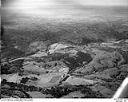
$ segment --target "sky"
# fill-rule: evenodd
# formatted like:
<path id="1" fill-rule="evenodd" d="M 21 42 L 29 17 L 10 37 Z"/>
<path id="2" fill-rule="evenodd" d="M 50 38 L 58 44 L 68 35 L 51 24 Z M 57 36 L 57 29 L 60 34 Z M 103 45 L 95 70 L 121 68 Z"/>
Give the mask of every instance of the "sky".
<path id="1" fill-rule="evenodd" d="M 35 24 L 41 26 L 39 25 L 43 25 L 43 22 L 46 22 L 41 19 L 45 19 L 46 21 L 50 19 L 56 20 L 56 21 L 60 22 L 67 21 L 65 22 L 72 21 L 94 21 L 101 20 L 101 21 L 107 18 L 108 19 L 114 19 L 122 17 L 127 19 L 128 17 L 128 10 L 126 10 L 128 6 L 128 1 L 128 0 L 1 0 L 2 2 L 2 6 L 3 10 L 2 15 L 2 23 L 6 25 L 11 25 L 8 27 L 12 27 L 15 26 L 14 28 L 16 29 L 28 27 Z M 115 9 L 112 7 L 102 7 L 105 9 L 98 8 L 97 6 L 127 6 L 125 9 L 125 7 L 120 9 Z M 90 6 L 91 4 L 91 7 L 89 8 L 85 6 Z M 93 8 L 92 6 L 96 6 L 96 7 Z"/>
<path id="2" fill-rule="evenodd" d="M 128 0 L 79 0 L 80 3 L 84 5 L 107 5 L 105 6 L 109 5 L 107 6 L 112 5 L 128 5 Z M 77 0 L 75 0 L 75 1 L 76 1 Z"/>
<path id="3" fill-rule="evenodd" d="M 58 5 L 61 4 L 59 5 L 65 4 L 63 5 L 68 4 L 70 5 L 71 4 L 77 3 L 75 4 L 84 5 L 105 5 L 103 6 L 107 5 L 105 6 L 118 5 L 128 5 L 128 0 L 1 0 L 5 3 L 14 3 L 19 5 L 19 3 L 22 4 L 31 6 L 30 5 L 38 4 L 43 5 L 41 6 L 47 5 L 47 6 L 52 4 L 53 5 Z"/>
<path id="4" fill-rule="evenodd" d="M 46 9 L 44 10 L 49 9 L 54 9 L 58 8 L 59 9 L 74 8 L 81 8 L 86 6 L 89 5 L 94 6 L 92 5 L 97 6 L 128 6 L 128 0 L 2 0 L 2 4 L 7 4 L 7 7 L 11 7 L 17 9 L 21 9 L 25 11 L 35 10 L 39 9 L 37 10 L 41 9 L 40 10 Z"/>
<path id="5" fill-rule="evenodd" d="M 13 11 L 15 11 L 23 15 L 31 15 L 29 14 L 35 15 L 37 14 L 42 16 L 51 17 L 51 16 L 58 17 L 62 16 L 66 17 L 72 15 L 72 16 L 77 13 L 79 16 L 79 13 L 82 14 L 87 11 L 86 5 L 87 6 L 91 6 L 89 5 L 94 6 L 128 6 L 128 0 L 2 0 L 3 9 L 4 8 L 10 8 L 8 9 L 9 13 Z"/>

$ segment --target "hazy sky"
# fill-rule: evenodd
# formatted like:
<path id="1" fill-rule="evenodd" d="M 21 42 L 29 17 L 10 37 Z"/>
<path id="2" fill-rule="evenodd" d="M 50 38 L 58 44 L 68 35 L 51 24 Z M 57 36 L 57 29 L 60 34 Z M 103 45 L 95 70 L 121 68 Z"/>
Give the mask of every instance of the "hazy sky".
<path id="1" fill-rule="evenodd" d="M 128 5 L 128 0 L 3 0 L 1 1 L 8 3 L 6 2 L 10 2 L 11 4 L 11 2 L 20 3 L 25 3 L 23 4 L 29 3 L 30 6 L 32 3 L 32 6 L 34 2 L 36 4 L 37 3 L 44 4 L 49 5 L 47 4 L 52 4 L 63 3 L 64 4 L 68 2 L 69 4 L 72 3 L 77 3 L 83 5 Z"/>
<path id="2" fill-rule="evenodd" d="M 128 0 L 76 0 L 74 1 L 78 1 L 82 4 L 87 5 L 128 5 Z"/>
<path id="3" fill-rule="evenodd" d="M 115 16 L 119 16 L 118 15 L 122 17 L 124 15 L 128 14 L 126 11 L 128 10 L 122 10 L 124 9 L 118 10 L 120 9 L 115 9 L 112 7 L 103 7 L 104 9 L 96 9 L 99 7 L 94 7 L 95 9 L 88 9 L 87 5 L 100 6 L 127 6 L 128 8 L 128 0 L 2 0 L 2 5 L 4 4 L 3 8 L 5 8 L 3 13 L 4 17 L 2 18 L 6 19 L 2 21 L 7 22 L 20 22 L 19 19 L 20 18 L 24 16 L 27 17 L 21 21 L 26 23 L 27 21 L 24 20 L 28 20 L 28 24 L 29 23 L 31 23 L 33 21 L 40 23 L 36 17 L 49 18 L 57 18 L 61 19 L 62 18 L 67 19 L 71 18 L 71 21 L 74 17 L 74 20 L 81 18 L 83 19 L 88 18 L 95 16 L 98 17 L 102 15 L 106 17 L 107 16 L 111 16 L 107 18 L 109 18 L 113 15 L 115 20 Z M 25 23 L 18 23 L 20 25 Z M 116 13 L 116 14 L 113 13 L 117 12 Z M 110 10 L 105 10 L 108 9 Z M 11 15 L 11 19 L 10 17 Z M 15 21 L 16 20 L 18 21 Z"/>
<path id="4" fill-rule="evenodd" d="M 99 6 L 128 6 L 128 0 L 1 0 L 5 3 L 3 4 L 7 4 L 6 7 L 10 7 L 14 9 L 12 10 L 17 10 L 19 12 L 20 10 L 20 13 L 24 13 L 31 14 L 29 13 L 36 14 L 34 13 L 38 14 L 42 14 L 46 15 L 45 14 L 49 16 L 50 15 L 54 15 L 63 14 L 61 13 L 65 14 L 74 12 L 78 12 L 75 10 L 86 10 L 86 6 L 88 5 Z M 72 12 L 69 12 L 70 11 Z"/>

